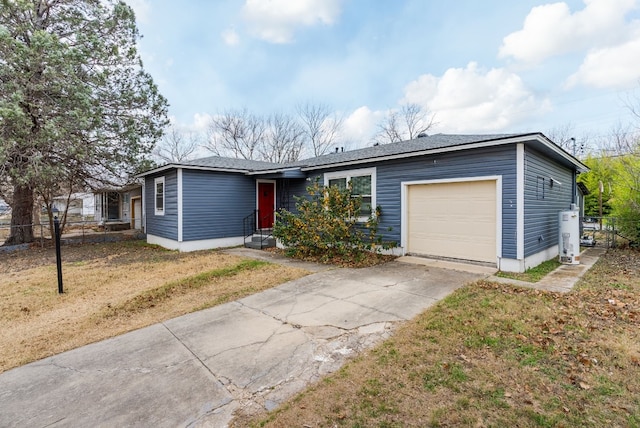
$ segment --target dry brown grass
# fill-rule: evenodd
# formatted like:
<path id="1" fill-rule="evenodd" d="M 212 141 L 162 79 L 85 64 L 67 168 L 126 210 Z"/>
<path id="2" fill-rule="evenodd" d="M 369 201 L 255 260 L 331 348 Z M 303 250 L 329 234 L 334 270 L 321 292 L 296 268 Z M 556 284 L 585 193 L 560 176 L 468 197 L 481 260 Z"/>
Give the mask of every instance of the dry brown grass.
<path id="1" fill-rule="evenodd" d="M 245 296 L 307 274 L 304 270 L 251 261 L 214 251 L 178 253 L 134 242 L 99 244 L 63 248 L 63 269 L 65 294 L 58 296 L 55 260 L 51 250 L 37 250 L 0 255 L 0 372 L 54 354 L 184 314 Z"/>
<path id="2" fill-rule="evenodd" d="M 590 270 L 575 290 L 567 294 L 549 293 L 483 281 L 464 287 L 398 330 L 394 337 L 375 349 L 363 355 L 292 400 L 265 419 L 252 421 L 254 426 L 283 427 L 353 427 L 458 426 L 569 427 L 640 427 L 640 253 L 628 250 L 611 251 Z"/>

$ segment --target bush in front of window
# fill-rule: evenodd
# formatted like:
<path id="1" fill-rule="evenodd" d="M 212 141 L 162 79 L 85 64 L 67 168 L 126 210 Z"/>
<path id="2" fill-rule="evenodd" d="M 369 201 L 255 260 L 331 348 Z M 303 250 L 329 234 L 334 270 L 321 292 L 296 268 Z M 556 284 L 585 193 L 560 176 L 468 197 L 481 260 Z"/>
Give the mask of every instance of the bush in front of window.
<path id="1" fill-rule="evenodd" d="M 365 256 L 365 252 L 376 252 L 394 247 L 395 243 L 384 243 L 378 232 L 378 218 L 380 214 L 379 206 L 374 210 L 367 207 L 370 214 L 366 221 L 361 220 L 362 197 L 353 196 L 351 181 L 346 187 L 338 186 L 323 186 L 317 181 L 307 188 L 307 196 L 296 197 L 296 213 L 281 209 L 277 214 L 277 220 L 274 226 L 273 234 L 285 246 L 288 255 L 300 258 L 313 257 L 327 262 L 337 258 L 358 260 Z"/>

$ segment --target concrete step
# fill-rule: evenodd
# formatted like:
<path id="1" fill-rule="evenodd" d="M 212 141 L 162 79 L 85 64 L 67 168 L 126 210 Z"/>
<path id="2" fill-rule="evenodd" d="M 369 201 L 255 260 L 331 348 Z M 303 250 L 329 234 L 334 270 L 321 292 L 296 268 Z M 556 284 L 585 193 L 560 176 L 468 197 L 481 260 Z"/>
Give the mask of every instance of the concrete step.
<path id="1" fill-rule="evenodd" d="M 244 245 L 245 247 L 258 249 L 263 248 L 272 248 L 276 246 L 276 240 L 271 236 L 265 235 L 261 236 L 258 234 L 252 236 L 250 241 L 246 241 Z"/>
<path id="2" fill-rule="evenodd" d="M 255 236 L 251 241 L 245 242 L 245 247 L 248 248 L 258 249 L 267 248 L 271 248 L 276 246 L 275 239 L 273 238 L 268 238 L 261 242 L 260 236 L 256 241 Z"/>

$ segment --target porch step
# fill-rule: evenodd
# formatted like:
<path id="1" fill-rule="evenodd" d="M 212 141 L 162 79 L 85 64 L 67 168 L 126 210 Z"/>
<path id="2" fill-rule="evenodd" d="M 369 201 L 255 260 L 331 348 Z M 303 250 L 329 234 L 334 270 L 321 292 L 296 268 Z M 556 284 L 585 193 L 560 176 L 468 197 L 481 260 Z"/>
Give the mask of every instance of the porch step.
<path id="1" fill-rule="evenodd" d="M 272 237 L 267 237 L 269 238 L 264 237 L 264 241 L 260 235 L 254 235 L 250 241 L 245 242 L 245 247 L 249 248 L 258 249 L 268 248 L 272 248 L 276 246 L 276 240 Z"/>

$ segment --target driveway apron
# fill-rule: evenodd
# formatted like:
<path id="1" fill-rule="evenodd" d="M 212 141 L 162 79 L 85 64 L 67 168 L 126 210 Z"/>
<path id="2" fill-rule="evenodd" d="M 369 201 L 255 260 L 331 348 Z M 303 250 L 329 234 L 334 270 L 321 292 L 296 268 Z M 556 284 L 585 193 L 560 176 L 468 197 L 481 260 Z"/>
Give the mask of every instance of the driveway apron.
<path id="1" fill-rule="evenodd" d="M 47 426 L 150 426 L 159 427 L 190 426 L 225 426 L 237 409 L 249 412 L 263 408 L 270 410 L 321 377 L 338 369 L 348 358 L 388 337 L 398 323 L 412 318 L 465 283 L 488 276 L 483 274 L 394 262 L 372 268 L 325 270 L 240 300 L 184 316 L 35 362 L 0 374 L 0 427 Z"/>

